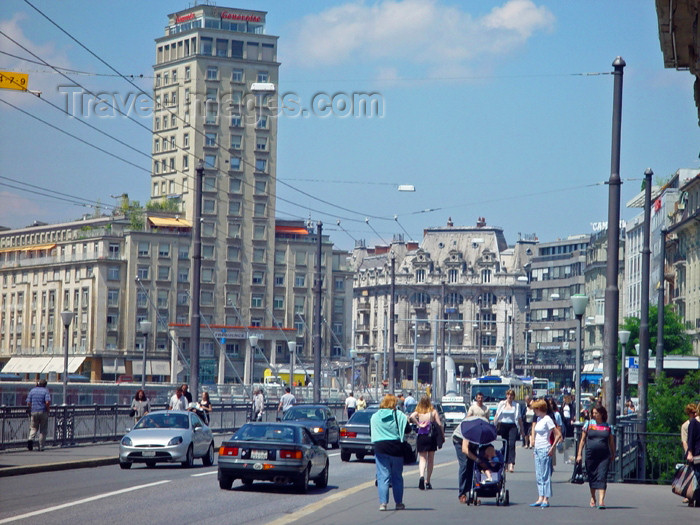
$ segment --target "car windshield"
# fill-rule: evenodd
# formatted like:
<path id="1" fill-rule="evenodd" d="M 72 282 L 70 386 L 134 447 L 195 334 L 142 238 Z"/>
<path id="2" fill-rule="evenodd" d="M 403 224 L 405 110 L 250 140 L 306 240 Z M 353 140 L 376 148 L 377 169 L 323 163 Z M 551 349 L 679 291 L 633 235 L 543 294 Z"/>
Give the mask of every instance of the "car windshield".
<path id="1" fill-rule="evenodd" d="M 140 429 L 163 428 L 168 428 L 185 429 L 189 428 L 189 413 L 165 413 L 163 414 L 149 414 L 140 419 L 134 428 L 135 430 Z"/>
<path id="2" fill-rule="evenodd" d="M 296 443 L 296 437 L 295 428 L 287 426 L 256 424 L 247 424 L 242 427 L 233 435 L 232 439 L 240 441 L 272 441 L 288 443 Z"/>
<path id="3" fill-rule="evenodd" d="M 466 413 L 466 409 L 464 405 L 444 405 L 444 408 L 443 406 L 445 412 L 455 412 Z"/>
<path id="4" fill-rule="evenodd" d="M 283 420 L 325 420 L 325 417 L 323 409 L 316 407 L 291 407 L 284 415 Z"/>
<path id="5" fill-rule="evenodd" d="M 376 411 L 372 410 L 361 410 L 363 411 L 358 411 L 354 413 L 348 421 L 348 424 L 369 424 L 371 417 Z"/>

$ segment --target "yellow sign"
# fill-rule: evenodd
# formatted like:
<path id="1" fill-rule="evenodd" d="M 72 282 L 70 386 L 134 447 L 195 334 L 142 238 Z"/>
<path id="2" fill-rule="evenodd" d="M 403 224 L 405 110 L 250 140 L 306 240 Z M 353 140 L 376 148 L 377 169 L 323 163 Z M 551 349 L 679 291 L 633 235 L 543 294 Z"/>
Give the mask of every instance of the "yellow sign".
<path id="1" fill-rule="evenodd" d="M 2 71 L 0 71 L 0 88 L 17 90 L 26 91 L 28 84 L 28 74 Z"/>

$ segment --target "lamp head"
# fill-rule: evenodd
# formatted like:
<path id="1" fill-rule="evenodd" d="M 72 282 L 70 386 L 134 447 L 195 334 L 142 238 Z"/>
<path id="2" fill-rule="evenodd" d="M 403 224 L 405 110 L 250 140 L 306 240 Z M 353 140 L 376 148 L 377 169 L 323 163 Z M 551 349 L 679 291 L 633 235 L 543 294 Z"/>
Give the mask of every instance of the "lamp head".
<path id="1" fill-rule="evenodd" d="M 288 341 L 288 347 L 290 354 L 291 354 L 295 353 L 297 344 L 295 341 Z"/>
<path id="2" fill-rule="evenodd" d="M 259 339 L 260 338 L 256 335 L 250 335 L 249 338 L 250 343 L 252 347 L 256 347 Z"/>
<path id="3" fill-rule="evenodd" d="M 139 323 L 139 328 L 142 333 L 146 334 L 150 333 L 152 327 L 152 323 L 150 321 L 144 320 Z"/>
<path id="4" fill-rule="evenodd" d="M 630 336 L 630 331 L 624 330 L 618 330 L 618 335 L 620 342 L 623 346 L 626 346 L 629 340 Z"/>
<path id="5" fill-rule="evenodd" d="M 60 313 L 64 326 L 67 327 L 71 324 L 72 321 L 75 316 L 75 313 L 67 310 Z"/>
<path id="6" fill-rule="evenodd" d="M 577 317 L 583 316 L 585 312 L 588 301 L 588 296 L 584 294 L 574 294 L 571 298 L 572 305 L 574 312 Z"/>

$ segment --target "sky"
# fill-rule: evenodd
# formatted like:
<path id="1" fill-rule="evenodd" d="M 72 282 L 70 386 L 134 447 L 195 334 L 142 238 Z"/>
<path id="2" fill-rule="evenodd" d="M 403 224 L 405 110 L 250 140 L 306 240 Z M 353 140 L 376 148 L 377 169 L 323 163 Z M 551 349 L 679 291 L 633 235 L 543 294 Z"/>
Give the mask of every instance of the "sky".
<path id="1" fill-rule="evenodd" d="M 542 243 L 594 231 L 592 224 L 607 220 L 611 151 L 613 86 L 612 63 L 617 55 L 625 59 L 621 141 L 622 219 L 630 220 L 641 211 L 624 207 L 638 192 L 645 169 L 651 167 L 660 182 L 680 168 L 700 168 L 700 134 L 691 73 L 664 68 L 654 2 L 635 0 L 570 2 L 555 0 L 490 0 L 259 1 L 231 0 L 217 5 L 267 11 L 266 33 L 279 36 L 280 94 L 310 111 L 287 111 L 279 116 L 277 171 L 277 218 L 320 221 L 338 249 L 350 249 L 361 239 L 369 246 L 390 242 L 395 234 L 420 242 L 424 228 L 444 226 L 450 217 L 456 226 L 474 226 L 480 216 L 490 225 L 502 227 L 508 243 L 513 244 L 520 235 L 536 235 Z M 0 225 L 16 229 L 40 221 L 54 224 L 113 207 L 122 193 L 144 204 L 148 200 L 151 141 L 149 113 L 139 106 L 138 91 L 82 46 L 124 75 L 131 75 L 138 89 L 152 93 L 155 38 L 163 36 L 168 14 L 190 7 L 193 2 L 156 0 L 143 1 L 29 0 L 47 19 L 23 0 L 4 0 L 0 12 L 0 70 L 29 73 L 29 89 L 41 91 L 41 100 L 28 93 L 0 90 Z M 74 112 L 77 83 L 90 91 L 108 93 L 142 125 L 119 115 Z M 52 65 L 77 71 L 62 76 L 46 66 L 22 60 L 33 55 Z M 371 93 L 378 110 L 366 112 L 357 101 Z M 398 185 L 414 185 L 415 192 L 398 192 Z M 100 151 L 61 132 L 62 130 L 106 151 Z M 330 110 L 312 104 L 333 100 Z M 70 117 L 46 102 L 70 111 Z"/>

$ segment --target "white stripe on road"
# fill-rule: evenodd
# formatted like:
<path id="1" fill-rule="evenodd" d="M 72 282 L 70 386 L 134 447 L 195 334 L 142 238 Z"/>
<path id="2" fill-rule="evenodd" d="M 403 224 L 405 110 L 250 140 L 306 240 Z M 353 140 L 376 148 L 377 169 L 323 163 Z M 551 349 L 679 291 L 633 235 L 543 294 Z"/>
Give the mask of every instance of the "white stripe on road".
<path id="1" fill-rule="evenodd" d="M 59 510 L 76 505 L 88 503 L 101 499 L 146 488 L 151 487 L 170 482 L 172 480 L 164 480 L 143 485 L 131 487 L 103 494 L 96 495 L 91 497 L 51 507 L 43 509 L 20 515 L 14 516 L 0 520 L 0 524 L 7 523 Z"/>
<path id="2" fill-rule="evenodd" d="M 202 473 L 200 473 L 191 475 L 191 477 L 198 477 L 210 475 L 215 474 L 217 474 L 218 470 L 219 469 L 211 471 Z"/>
<path id="3" fill-rule="evenodd" d="M 309 505 L 295 512 L 283 516 L 267 524 L 268 525 L 284 525 L 292 523 L 334 502 L 349 496 L 360 491 L 374 486 L 375 480 L 365 482 L 345 490 L 338 492 Z M 440 464 L 434 466 L 434 470 L 445 467 L 454 465 L 458 461 L 451 461 L 449 462 Z M 413 475 L 418 473 L 418 469 L 404 472 L 404 476 Z"/>

